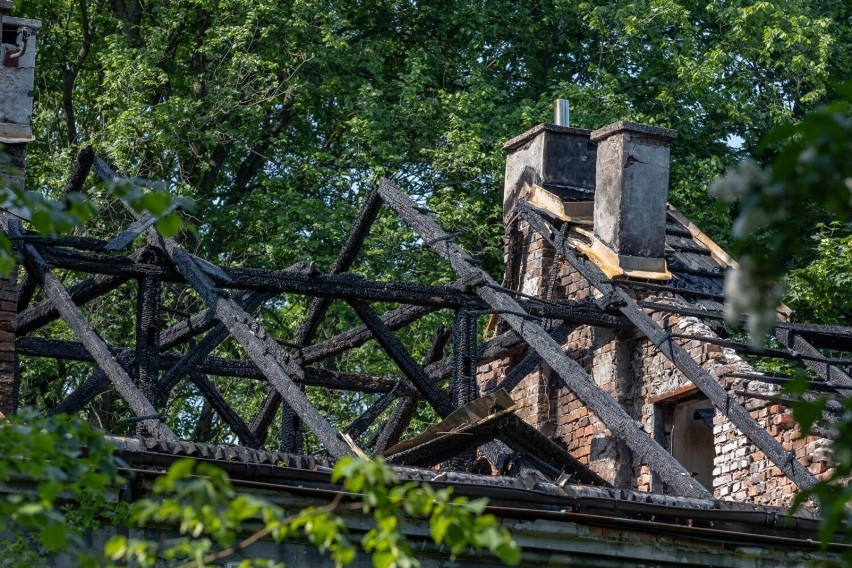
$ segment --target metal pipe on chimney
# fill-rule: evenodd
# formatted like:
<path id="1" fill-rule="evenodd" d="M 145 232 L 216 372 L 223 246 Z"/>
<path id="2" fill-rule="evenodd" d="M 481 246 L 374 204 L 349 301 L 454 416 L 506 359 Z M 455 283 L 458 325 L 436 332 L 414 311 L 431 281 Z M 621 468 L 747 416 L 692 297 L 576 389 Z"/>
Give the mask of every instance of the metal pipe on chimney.
<path id="1" fill-rule="evenodd" d="M 568 127 L 570 126 L 570 109 L 569 100 L 565 99 L 555 99 L 553 103 L 554 115 L 554 125 Z"/>

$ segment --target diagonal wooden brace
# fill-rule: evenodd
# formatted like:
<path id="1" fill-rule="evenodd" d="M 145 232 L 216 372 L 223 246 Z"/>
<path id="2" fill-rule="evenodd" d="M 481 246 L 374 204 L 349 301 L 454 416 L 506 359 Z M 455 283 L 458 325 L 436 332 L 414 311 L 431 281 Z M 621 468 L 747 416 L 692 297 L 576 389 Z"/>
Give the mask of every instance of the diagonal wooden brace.
<path id="1" fill-rule="evenodd" d="M 660 477 L 678 494 L 696 497 L 712 497 L 709 491 L 692 478 L 688 471 L 650 436 L 609 394 L 602 390 L 580 366 L 563 352 L 562 347 L 551 338 L 493 278 L 480 268 L 468 252 L 456 245 L 434 220 L 420 212 L 413 201 L 388 180 L 382 180 L 378 190 L 385 203 L 396 211 L 404 221 L 440 255 L 447 260 L 459 275 L 479 278 L 482 284 L 477 292 L 542 358 L 560 377 L 563 381 L 607 427 L 616 436 L 620 437 L 646 463 L 660 473 Z"/>
<path id="2" fill-rule="evenodd" d="M 593 286 L 605 295 L 612 294 L 621 300 L 620 311 L 691 381 L 740 431 L 798 486 L 803 489 L 816 484 L 816 478 L 751 416 L 748 411 L 726 392 L 722 386 L 690 356 L 688 352 L 676 342 L 668 340 L 669 333 L 643 311 L 631 296 L 622 289 L 609 284 L 597 267 L 581 258 L 562 241 L 557 240 L 555 230 L 534 211 L 520 201 L 517 206 L 532 228 L 537 232 L 552 246 Z"/>
<path id="3" fill-rule="evenodd" d="M 7 229 L 9 236 L 24 259 L 27 269 L 38 281 L 47 297 L 92 356 L 114 385 L 117 391 L 137 417 L 151 417 L 157 415 L 157 411 L 151 403 L 135 385 L 130 377 L 113 356 L 106 344 L 93 329 L 59 280 L 48 270 L 44 260 L 33 246 L 23 242 L 19 221 L 10 218 Z M 168 440 L 178 440 L 175 434 L 165 423 L 151 418 L 140 421 L 150 434 Z"/>
<path id="4" fill-rule="evenodd" d="M 209 277 L 192 256 L 177 245 L 173 240 L 160 238 L 160 245 L 186 280 L 196 291 L 213 311 L 215 316 L 228 330 L 238 343 L 245 349 L 247 354 L 263 372 L 269 382 L 296 412 L 299 416 L 317 436 L 326 449 L 333 457 L 338 458 L 351 453 L 349 448 L 329 422 L 315 408 L 291 377 L 304 375 L 302 369 L 294 363 L 280 345 L 269 336 L 259 323 L 233 300 L 221 294 Z"/>

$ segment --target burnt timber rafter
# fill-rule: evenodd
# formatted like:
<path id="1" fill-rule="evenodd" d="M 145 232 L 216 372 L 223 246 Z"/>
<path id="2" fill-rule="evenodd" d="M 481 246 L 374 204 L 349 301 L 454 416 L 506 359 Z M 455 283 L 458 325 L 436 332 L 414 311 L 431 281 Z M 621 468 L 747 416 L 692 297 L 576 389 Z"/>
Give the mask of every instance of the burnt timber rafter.
<path id="1" fill-rule="evenodd" d="M 415 413 L 419 397 L 409 395 L 399 401 L 388 419 L 382 426 L 376 436 L 371 448 L 374 455 L 381 455 L 390 447 L 397 443 L 400 438 L 408 427 Z M 423 361 L 424 368 L 440 359 L 452 334 L 451 330 L 440 325 L 435 334 L 431 346 Z"/>
<path id="2" fill-rule="evenodd" d="M 398 383 L 392 389 L 383 395 L 360 415 L 345 429 L 345 433 L 350 436 L 353 440 L 357 440 L 375 421 L 390 405 L 399 395 L 402 389 L 402 383 Z"/>
<path id="3" fill-rule="evenodd" d="M 328 274 L 337 274 L 348 271 L 355 259 L 378 213 L 381 203 L 376 190 L 369 193 L 337 258 L 329 269 Z M 326 313 L 332 301 L 331 297 L 313 298 L 306 320 L 300 326 L 296 340 L 296 345 L 305 346 L 311 342 L 316 330 Z M 281 447 L 283 451 L 301 453 L 304 441 L 301 431 L 301 425 L 297 417 L 293 415 L 293 410 L 286 405 L 282 410 L 282 422 Z M 258 413 L 257 425 L 265 434 L 276 410 L 281 403 L 281 398 L 273 389 L 269 389 Z M 351 432 L 346 432 L 357 439 Z"/>
<path id="4" fill-rule="evenodd" d="M 317 436 L 328 452 L 335 457 L 349 455 L 351 450 L 325 418 L 317 411 L 293 381 L 291 376 L 303 376 L 303 371 L 266 332 L 260 324 L 248 314 L 234 301 L 219 290 L 211 280 L 211 276 L 229 281 L 230 277 L 220 269 L 192 255 L 181 248 L 173 239 L 159 237 L 149 225 L 147 231 L 156 241 L 183 277 L 195 290 L 213 312 L 217 320 L 224 324 L 234 338 L 263 372 L 269 382 L 293 408 Z M 101 160 L 96 160 L 95 167 L 101 177 L 114 180 L 118 176 Z"/>
<path id="5" fill-rule="evenodd" d="M 440 417 L 445 417 L 453 411 L 453 405 L 449 399 L 428 376 L 420 365 L 416 363 L 401 342 L 370 307 L 363 303 L 356 301 L 349 302 L 359 317 L 372 332 L 374 336 L 388 356 L 395 362 L 402 372 L 421 393 L 423 397 L 435 410 Z"/>
<path id="6" fill-rule="evenodd" d="M 386 204 L 394 209 L 405 222 L 461 275 L 479 279 L 481 286 L 476 291 L 525 340 L 560 377 L 563 381 L 614 434 L 624 440 L 638 456 L 653 468 L 660 472 L 660 477 L 678 494 L 696 497 L 710 497 L 710 493 L 689 475 L 686 469 L 644 431 L 639 423 L 627 414 L 619 404 L 607 393 L 600 389 L 579 365 L 564 354 L 563 349 L 538 325 L 529 319 L 521 306 L 498 285 L 494 279 L 479 267 L 466 251 L 455 244 L 450 235 L 443 231 L 433 219 L 420 212 L 415 204 L 389 180 L 381 180 L 379 191 Z"/>
<path id="7" fill-rule="evenodd" d="M 777 328 L 774 336 L 791 351 L 797 354 L 804 355 L 801 359 L 803 363 L 817 374 L 830 385 L 846 387 L 852 386 L 852 378 L 835 365 L 831 364 L 830 360 L 826 359 L 822 353 L 797 332 L 782 328 Z"/>
<path id="8" fill-rule="evenodd" d="M 742 405 L 729 395 L 721 385 L 694 360 L 684 348 L 671 339 L 671 335 L 640 308 L 632 297 L 619 287 L 609 284 L 597 267 L 581 258 L 566 246 L 566 240 L 556 241 L 556 231 L 543 218 L 520 201 L 517 206 L 525 220 L 593 286 L 606 296 L 611 295 L 621 302 L 619 309 L 676 367 L 687 378 L 695 384 L 723 415 L 729 420 L 760 450 L 799 487 L 805 489 L 817 483 L 815 477 L 788 452 L 757 422 Z"/>
<path id="9" fill-rule="evenodd" d="M 308 386 L 315 386 L 338 390 L 356 391 L 367 393 L 386 393 L 399 382 L 393 379 L 371 375 L 341 372 L 323 368 L 307 366 L 303 368 L 304 376 L 299 382 Z M 27 337 L 16 340 L 16 349 L 23 355 L 95 363 L 94 359 L 81 342 Z M 251 360 L 238 360 L 208 356 L 196 366 L 196 370 L 206 374 L 217 376 L 265 380 L 265 376 L 259 367 Z M 108 346 L 111 353 L 125 367 L 132 367 L 135 360 L 135 351 L 131 348 Z M 168 370 L 178 362 L 183 355 L 172 352 L 161 352 L 159 360 L 160 370 Z M 95 396 L 108 389 L 109 381 L 86 380 L 87 388 L 100 389 L 87 400 L 82 400 L 74 411 L 81 409 Z M 412 386 L 405 386 L 399 392 L 400 396 L 417 396 L 418 392 Z"/>
<path id="10" fill-rule="evenodd" d="M 437 309 L 468 309 L 487 312 L 490 306 L 480 298 L 454 286 L 371 281 L 354 274 L 316 274 L 313 268 L 300 263 L 287 269 L 275 270 L 252 268 L 220 268 L 207 262 L 211 269 L 220 270 L 228 279 L 213 278 L 217 288 L 265 292 L 273 294 L 292 293 L 316 297 L 346 300 L 375 301 L 427 306 Z M 132 258 L 91 254 L 43 246 L 40 251 L 51 267 L 93 273 L 106 274 L 127 279 L 154 276 L 169 282 L 183 282 L 182 276 L 169 268 L 159 265 L 136 262 Z M 520 297 L 517 302 L 528 316 L 606 327 L 625 328 L 630 325 L 624 318 L 607 312 L 587 301 L 565 300 L 550 302 Z"/>
<path id="11" fill-rule="evenodd" d="M 55 276 L 51 274 L 43 259 L 33 246 L 22 241 L 20 224 L 16 219 L 10 219 L 7 224 L 7 233 L 18 251 L 22 256 L 28 271 L 37 279 L 45 294 L 51 301 L 69 326 L 113 383 L 116 389 L 137 417 L 148 417 L 140 421 L 150 434 L 174 441 L 178 438 L 166 424 L 154 418 L 157 414 L 156 409 L 140 390 L 135 386 L 127 373 L 112 356 L 107 346 L 100 338 L 74 303 L 68 292 Z"/>
<path id="12" fill-rule="evenodd" d="M 222 343 L 230 334 L 223 324 L 219 323 L 198 343 L 190 348 L 162 377 L 154 387 L 154 400 L 159 403 L 183 377 L 189 373 Z M 250 313 L 255 311 L 270 297 L 266 294 L 260 293 L 253 293 L 245 297 L 242 303 L 245 310 Z"/>
<path id="13" fill-rule="evenodd" d="M 98 274 L 68 289 L 69 296 L 76 306 L 81 306 L 114 290 L 129 280 L 129 278 Z M 16 332 L 18 336 L 25 335 L 40 328 L 47 324 L 60 318 L 59 312 L 54 306 L 51 300 L 47 299 L 18 313 L 16 320 Z"/>
<path id="14" fill-rule="evenodd" d="M 246 424 L 242 419 L 227 403 L 222 395 L 205 374 L 198 371 L 190 371 L 189 376 L 190 380 L 219 416 L 230 428 L 238 438 L 241 444 L 252 448 L 259 449 L 262 445 L 252 433 Z"/>
<path id="15" fill-rule="evenodd" d="M 314 407 L 295 383 L 292 377 L 303 377 L 303 370 L 294 363 L 280 345 L 271 338 L 259 324 L 234 301 L 220 293 L 203 269 L 197 264 L 192 256 L 181 248 L 173 240 L 160 238 L 161 246 L 189 284 L 196 290 L 208 306 L 213 309 L 217 319 L 226 326 L 233 337 L 246 350 L 246 354 L 257 364 L 269 381 L 300 417 L 312 430 L 329 453 L 336 458 L 351 454 L 350 449 L 339 437 L 335 429 Z"/>

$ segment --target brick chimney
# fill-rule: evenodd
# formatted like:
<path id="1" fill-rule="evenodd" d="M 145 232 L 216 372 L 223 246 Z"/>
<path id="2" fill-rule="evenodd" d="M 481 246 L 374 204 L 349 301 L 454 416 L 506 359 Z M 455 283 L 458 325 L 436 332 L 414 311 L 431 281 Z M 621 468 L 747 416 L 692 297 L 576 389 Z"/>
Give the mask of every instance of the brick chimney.
<path id="1" fill-rule="evenodd" d="M 27 143 L 34 141 L 30 123 L 33 107 L 33 93 L 36 45 L 36 34 L 40 27 L 40 21 L 12 17 L 8 15 L 13 3 L 7 0 L 0 0 L 0 149 L 4 157 L 0 162 L 0 198 L 11 196 L 11 189 L 23 190 L 25 181 L 25 160 Z M 17 275 L 14 271 L 10 276 L 0 278 L 0 411 L 4 415 L 11 415 L 16 411 L 17 401 L 15 342 L 15 321 L 17 309 Z M 26 217 L 29 212 L 17 209 L 6 202 L 6 210 L 16 215 Z M 2 210 L 1 215 L 9 214 Z"/>
<path id="2" fill-rule="evenodd" d="M 666 209 L 669 175 L 669 143 L 677 136 L 674 130 L 621 121 L 591 132 L 590 141 L 597 144 L 596 175 L 594 198 L 594 236 L 593 251 L 625 272 L 666 273 L 666 266 L 664 258 Z"/>

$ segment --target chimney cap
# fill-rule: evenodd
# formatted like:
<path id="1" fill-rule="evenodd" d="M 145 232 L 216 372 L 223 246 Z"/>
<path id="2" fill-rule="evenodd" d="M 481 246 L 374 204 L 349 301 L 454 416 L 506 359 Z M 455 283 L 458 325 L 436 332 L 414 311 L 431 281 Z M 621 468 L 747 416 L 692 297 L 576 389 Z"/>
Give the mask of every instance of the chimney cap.
<path id="1" fill-rule="evenodd" d="M 549 132 L 575 135 L 589 137 L 592 132 L 591 130 L 579 128 L 562 126 L 551 124 L 539 124 L 506 142 L 502 146 L 504 150 L 512 150 L 522 145 L 542 132 Z"/>
<path id="2" fill-rule="evenodd" d="M 674 140 L 677 136 L 677 131 L 670 129 L 661 127 L 653 126 L 627 121 L 618 121 L 591 132 L 590 141 L 596 143 L 620 132 L 629 132 L 649 137 L 658 138 L 667 141 Z"/>

